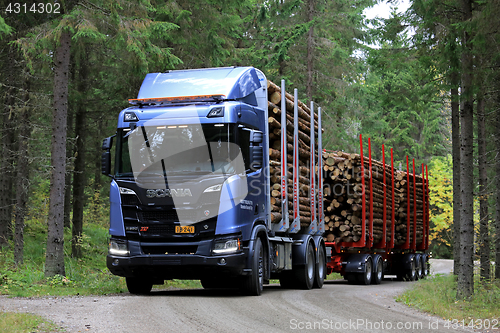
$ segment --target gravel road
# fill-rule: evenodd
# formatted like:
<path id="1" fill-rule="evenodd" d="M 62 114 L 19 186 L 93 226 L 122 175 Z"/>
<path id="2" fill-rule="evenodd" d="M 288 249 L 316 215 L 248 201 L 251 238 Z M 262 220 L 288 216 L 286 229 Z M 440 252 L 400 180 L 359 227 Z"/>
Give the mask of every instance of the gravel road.
<path id="1" fill-rule="evenodd" d="M 203 290 L 171 290 L 155 291 L 149 296 L 137 296 L 126 294 L 108 296 L 80 297 L 16 298 L 0 297 L 0 311 L 12 311 L 36 313 L 45 317 L 64 327 L 69 332 L 93 332 L 106 333 L 127 332 L 131 333 L 168 332 L 282 332 L 301 330 L 339 332 L 469 332 L 465 330 L 447 329 L 443 320 L 411 309 L 394 301 L 394 296 L 408 288 L 412 283 L 386 280 L 380 285 L 361 286 L 339 281 L 326 281 L 324 288 L 307 291 L 299 290 L 285 290 L 276 285 L 266 286 L 261 297 L 244 297 L 233 291 Z M 450 273 L 450 263 L 440 261 L 432 265 L 435 273 Z"/>

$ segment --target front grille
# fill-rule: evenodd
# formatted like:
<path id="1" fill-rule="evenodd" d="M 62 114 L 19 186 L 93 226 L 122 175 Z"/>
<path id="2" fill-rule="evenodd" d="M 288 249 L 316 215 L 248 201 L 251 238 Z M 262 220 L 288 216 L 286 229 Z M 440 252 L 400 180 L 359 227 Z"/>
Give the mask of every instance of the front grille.
<path id="1" fill-rule="evenodd" d="M 145 211 L 141 212 L 143 222 L 178 222 L 180 219 L 184 221 L 197 221 L 197 210 L 181 210 L 183 211 L 177 210 L 178 211 L 172 210 L 168 210 L 164 211 Z"/>
<path id="2" fill-rule="evenodd" d="M 122 204 L 125 205 L 136 206 L 140 204 L 138 199 L 136 195 L 127 194 L 125 195 L 121 195 Z"/>
<path id="3" fill-rule="evenodd" d="M 177 246 L 151 246 L 143 245 L 142 250 L 144 254 L 195 254 L 197 251 L 198 246 L 197 245 Z"/>

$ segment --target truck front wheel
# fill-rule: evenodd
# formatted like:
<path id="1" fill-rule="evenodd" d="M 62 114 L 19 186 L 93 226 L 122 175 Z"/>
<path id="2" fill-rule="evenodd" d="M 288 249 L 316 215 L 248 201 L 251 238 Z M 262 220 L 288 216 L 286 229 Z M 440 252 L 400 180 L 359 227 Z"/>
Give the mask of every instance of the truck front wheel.
<path id="1" fill-rule="evenodd" d="M 263 290 L 264 270 L 265 269 L 264 262 L 264 251 L 261 239 L 257 238 L 254 244 L 254 254 L 252 260 L 252 274 L 248 276 L 244 276 L 243 279 L 242 292 L 250 296 L 259 296 Z"/>
<path id="2" fill-rule="evenodd" d="M 131 294 L 144 295 L 149 294 L 152 288 L 153 283 L 150 281 L 146 279 L 134 277 L 126 277 L 126 284 L 128 289 Z"/>

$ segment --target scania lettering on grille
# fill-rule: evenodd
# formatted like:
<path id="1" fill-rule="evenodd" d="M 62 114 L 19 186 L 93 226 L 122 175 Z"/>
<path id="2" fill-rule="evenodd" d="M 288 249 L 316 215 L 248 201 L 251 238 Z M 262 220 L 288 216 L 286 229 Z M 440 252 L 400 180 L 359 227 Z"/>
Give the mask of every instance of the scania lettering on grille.
<path id="1" fill-rule="evenodd" d="M 192 196 L 190 189 L 148 189 L 146 192 L 146 196 L 147 198 L 151 198 L 160 197 L 158 198 L 167 197 L 181 197 Z"/>

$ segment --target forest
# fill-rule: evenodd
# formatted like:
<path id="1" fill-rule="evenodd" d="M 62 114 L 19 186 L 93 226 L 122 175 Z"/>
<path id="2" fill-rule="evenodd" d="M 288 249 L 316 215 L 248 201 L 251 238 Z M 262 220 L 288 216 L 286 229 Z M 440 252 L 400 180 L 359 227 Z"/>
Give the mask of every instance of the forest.
<path id="1" fill-rule="evenodd" d="M 415 158 L 416 165 L 429 164 L 431 192 L 431 249 L 438 258 L 453 258 L 458 281 L 457 299 L 468 299 L 474 292 L 474 261 L 480 261 L 478 280 L 500 279 L 500 265 L 490 265 L 500 261 L 500 78 L 500 3 L 489 0 L 409 0 L 410 8 L 402 13 L 393 10 L 389 19 L 365 19 L 364 10 L 376 4 L 376 0 L 169 0 L 44 0 L 19 2 L 0 0 L 0 248 L 3 253 L 12 253 L 15 266 L 23 263 L 24 232 L 28 225 L 41 224 L 46 231 L 45 258 L 45 276 L 65 275 L 64 256 L 85 257 L 85 224 L 100 221 L 104 229 L 107 222 L 109 179 L 101 174 L 101 144 L 103 138 L 114 134 L 118 112 L 128 106 L 127 99 L 135 97 L 146 73 L 182 69 L 227 66 L 253 66 L 262 70 L 272 82 L 286 81 L 288 87 L 298 88 L 300 100 L 314 102 L 323 109 L 325 133 L 323 146 L 330 150 L 359 152 L 359 135 L 371 137 L 375 158 L 381 159 L 381 144 L 394 149 L 396 165 L 403 166 L 407 155 Z M 63 251 L 64 242 L 72 244 L 70 254 Z M 64 237 L 64 229 L 70 230 L 70 239 Z M 381 1 L 397 6 L 396 0 Z"/>

